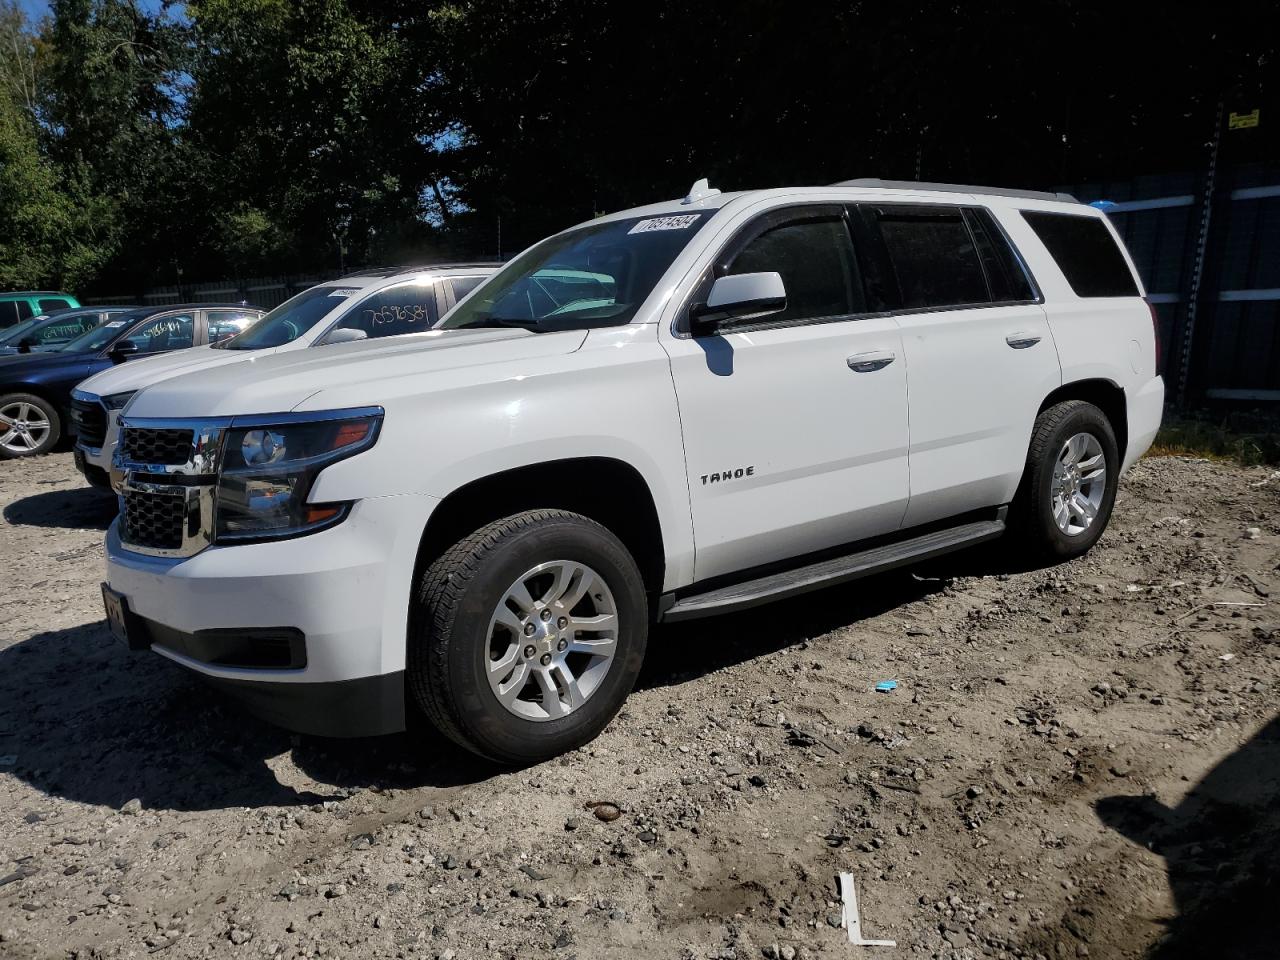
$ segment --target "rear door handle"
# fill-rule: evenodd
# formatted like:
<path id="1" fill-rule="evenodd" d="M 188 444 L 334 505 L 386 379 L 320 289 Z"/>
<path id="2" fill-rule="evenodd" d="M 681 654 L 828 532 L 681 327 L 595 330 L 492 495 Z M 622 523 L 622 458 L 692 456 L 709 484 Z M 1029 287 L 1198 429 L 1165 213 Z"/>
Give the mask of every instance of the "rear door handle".
<path id="1" fill-rule="evenodd" d="M 881 350 L 855 354 L 847 358 L 847 365 L 852 371 L 860 373 L 868 373 L 882 369 L 892 363 L 896 359 L 896 355 L 893 351 Z"/>
<path id="2" fill-rule="evenodd" d="M 1035 345 L 1042 339 L 1040 335 L 1029 332 L 1016 332 L 1006 336 L 1006 342 L 1012 349 L 1025 349 Z"/>

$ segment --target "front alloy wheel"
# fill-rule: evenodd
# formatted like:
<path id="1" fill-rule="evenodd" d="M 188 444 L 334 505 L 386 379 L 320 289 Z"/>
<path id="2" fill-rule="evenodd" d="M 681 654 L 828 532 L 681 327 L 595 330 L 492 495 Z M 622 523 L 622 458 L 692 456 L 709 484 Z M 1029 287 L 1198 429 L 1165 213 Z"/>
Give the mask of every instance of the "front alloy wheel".
<path id="1" fill-rule="evenodd" d="M 629 695 L 643 660 L 649 620 L 646 590 L 636 563 L 619 538 L 590 518 L 560 510 L 544 509 L 525 512 L 489 523 L 453 546 L 431 564 L 422 577 L 411 615 L 406 684 L 412 699 L 436 728 L 472 752 L 506 764 L 532 764 L 583 745 L 603 730 Z"/>
<path id="2" fill-rule="evenodd" d="M 537 723 L 561 718 L 584 706 L 610 670 L 616 648 L 618 621 L 616 603 L 606 581 L 589 566 L 565 559 L 536 565 L 516 579 L 497 606 L 490 623 L 488 675 L 491 690 L 506 710 Z"/>
<path id="3" fill-rule="evenodd" d="M 56 444 L 61 432 L 61 424 L 56 411 L 47 401 L 32 395 L 17 394 L 0 398 L 0 458 L 19 458 L 47 452 Z"/>

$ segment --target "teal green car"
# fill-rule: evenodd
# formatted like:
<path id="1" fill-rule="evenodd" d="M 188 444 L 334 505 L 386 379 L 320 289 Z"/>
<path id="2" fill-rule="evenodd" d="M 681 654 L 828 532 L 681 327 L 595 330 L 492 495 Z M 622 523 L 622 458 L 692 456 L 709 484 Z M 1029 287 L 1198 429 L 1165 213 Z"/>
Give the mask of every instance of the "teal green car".
<path id="1" fill-rule="evenodd" d="M 70 307 L 79 307 L 80 303 L 74 296 L 60 291 L 14 291 L 0 293 L 0 334 L 7 328 L 39 315 Z"/>

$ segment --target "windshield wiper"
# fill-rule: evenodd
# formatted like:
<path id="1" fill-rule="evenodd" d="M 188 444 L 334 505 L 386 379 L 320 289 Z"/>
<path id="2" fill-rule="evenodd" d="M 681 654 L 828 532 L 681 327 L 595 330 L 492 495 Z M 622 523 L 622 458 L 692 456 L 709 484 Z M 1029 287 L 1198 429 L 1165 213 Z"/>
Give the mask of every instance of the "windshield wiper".
<path id="1" fill-rule="evenodd" d="M 514 318 L 491 317 L 483 319 L 479 319 L 448 328 L 457 330 L 464 329 L 495 328 L 515 328 L 526 329 L 536 333 L 543 331 L 537 321 Z"/>

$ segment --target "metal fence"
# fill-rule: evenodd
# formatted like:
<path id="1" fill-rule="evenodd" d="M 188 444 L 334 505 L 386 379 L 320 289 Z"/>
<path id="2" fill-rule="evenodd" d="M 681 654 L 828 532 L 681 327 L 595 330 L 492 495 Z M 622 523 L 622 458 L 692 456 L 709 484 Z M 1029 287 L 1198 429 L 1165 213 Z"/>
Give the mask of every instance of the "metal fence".
<path id="1" fill-rule="evenodd" d="M 1158 313 L 1165 350 L 1163 369 L 1171 400 L 1190 406 L 1205 400 L 1226 401 L 1280 402 L 1280 173 L 1258 166 L 1244 166 L 1216 172 L 1138 178 L 1131 181 L 1076 184 L 1066 188 L 1084 201 L 1107 200 L 1115 204 L 1105 208 L 1127 244 Z"/>
<path id="2" fill-rule="evenodd" d="M 144 293 L 107 293 L 87 295 L 80 298 L 84 304 L 141 303 L 148 306 L 207 301 L 243 302 L 266 309 L 274 308 L 297 293 L 315 284 L 336 278 L 337 272 L 327 274 L 253 278 L 225 280 L 197 284 L 150 287 Z"/>

